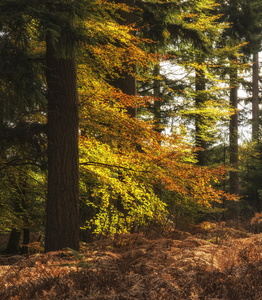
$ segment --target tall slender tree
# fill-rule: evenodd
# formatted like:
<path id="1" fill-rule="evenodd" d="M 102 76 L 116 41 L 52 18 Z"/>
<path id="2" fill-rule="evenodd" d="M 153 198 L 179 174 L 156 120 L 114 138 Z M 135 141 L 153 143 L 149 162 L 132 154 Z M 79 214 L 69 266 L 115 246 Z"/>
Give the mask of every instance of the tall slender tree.
<path id="1" fill-rule="evenodd" d="M 252 139 L 257 142 L 259 139 L 259 53 L 257 52 L 253 54 L 253 58 L 252 77 Z"/>
<path id="2" fill-rule="evenodd" d="M 234 114 L 231 116 L 230 121 L 230 163 L 233 169 L 233 170 L 230 171 L 230 193 L 235 194 L 239 194 L 239 168 L 238 163 L 239 159 L 238 150 L 238 88 L 237 75 L 237 71 L 235 68 L 230 75 L 230 84 L 231 88 L 230 95 L 230 103 L 231 105 L 234 110 Z"/>
<path id="3" fill-rule="evenodd" d="M 196 146 L 200 149 L 197 152 L 197 160 L 199 165 L 204 167 L 207 163 L 207 157 L 206 152 L 207 148 L 207 144 L 202 127 L 206 125 L 204 119 L 206 118 L 200 114 L 198 114 L 195 118 L 195 142 Z M 196 89 L 195 105 L 196 109 L 197 109 L 201 110 L 206 101 L 206 82 L 205 73 L 201 68 L 195 71 L 195 91 Z M 204 62 L 202 58 L 198 63 L 200 65 Z"/>

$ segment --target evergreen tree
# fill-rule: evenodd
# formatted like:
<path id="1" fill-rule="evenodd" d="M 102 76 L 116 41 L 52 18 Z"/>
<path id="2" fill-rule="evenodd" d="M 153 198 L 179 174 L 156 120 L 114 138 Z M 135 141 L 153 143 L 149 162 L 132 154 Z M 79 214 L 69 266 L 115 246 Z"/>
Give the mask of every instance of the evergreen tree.
<path id="1" fill-rule="evenodd" d="M 259 141 L 259 68 L 259 54 L 258 52 L 253 54 L 253 58 L 252 77 L 252 137 L 253 141 Z"/>
<path id="2" fill-rule="evenodd" d="M 44 188 L 42 195 L 38 197 L 35 192 L 35 202 L 31 199 L 32 191 L 36 192 L 35 183 L 38 184 L 38 180 L 34 181 L 30 180 L 35 168 L 42 175 L 45 163 L 44 154 L 44 145 L 46 141 L 44 135 L 45 125 L 39 124 L 40 119 L 45 120 L 41 115 L 46 104 L 43 86 L 43 73 L 42 64 L 44 56 L 41 46 L 37 51 L 31 50 L 36 42 L 36 37 L 33 33 L 33 27 L 32 20 L 26 18 L 23 13 L 27 8 L 26 2 L 6 1 L 0 1 L 0 13 L 1 17 L 0 28 L 1 33 L 0 40 L 0 80 L 1 84 L 0 93 L 0 117 L 1 121 L 0 134 L 1 145 L 0 154 L 1 165 L 0 169 L 1 177 L 1 193 L 5 196 L 1 200 L 3 211 L 1 229 L 6 229 L 8 223 L 11 230 L 9 242 L 4 252 L 9 253 L 19 252 L 19 238 L 23 229 L 23 244 L 29 244 L 29 230 L 39 230 L 40 227 L 33 225 L 39 223 L 31 221 L 35 217 L 41 219 L 40 214 L 35 214 L 33 203 L 37 203 L 39 212 L 43 213 L 42 207 L 44 203 Z M 22 250 L 26 252 L 26 247 Z"/>
<path id="3" fill-rule="evenodd" d="M 46 36 L 46 56 L 47 62 L 46 66 L 47 70 L 46 76 L 47 86 L 48 112 L 48 185 L 46 230 L 45 251 L 52 251 L 61 249 L 67 247 L 78 250 L 79 246 L 79 164 L 78 143 L 79 127 L 78 104 L 77 79 L 76 60 L 74 46 L 74 42 L 69 34 L 73 32 L 74 14 L 74 2 L 66 2 L 68 6 L 66 10 L 61 9 L 60 3 L 53 2 L 48 9 L 51 17 L 56 22 L 48 24 Z M 59 35 L 55 37 L 50 28 L 55 25 L 59 27 Z M 63 58 L 61 53 L 66 54 Z"/>
<path id="4" fill-rule="evenodd" d="M 26 54 L 27 47 L 32 39 L 36 43 L 39 38 L 46 37 L 46 74 L 48 109 L 48 189 L 46 235 L 45 251 L 57 250 L 66 247 L 78 249 L 79 245 L 78 206 L 78 182 L 79 178 L 78 163 L 78 100 L 76 78 L 76 64 L 74 51 L 75 33 L 73 26 L 76 9 L 75 1 L 49 1 L 30 3 L 26 1 L 17 1 L 1 1 L 1 18 L 4 34 L 10 34 L 13 41 L 18 41 L 17 45 L 23 47 L 22 55 Z M 26 70 L 26 66 L 18 61 L 18 69 Z M 24 71 L 21 76 L 23 82 L 28 79 Z M 21 93 L 27 90 L 26 86 L 21 86 Z M 14 88 L 20 82 L 15 79 Z M 44 84 L 38 90 L 44 90 Z M 35 75 L 31 71 L 30 76 Z M 16 94 L 20 94 L 17 89 Z"/>

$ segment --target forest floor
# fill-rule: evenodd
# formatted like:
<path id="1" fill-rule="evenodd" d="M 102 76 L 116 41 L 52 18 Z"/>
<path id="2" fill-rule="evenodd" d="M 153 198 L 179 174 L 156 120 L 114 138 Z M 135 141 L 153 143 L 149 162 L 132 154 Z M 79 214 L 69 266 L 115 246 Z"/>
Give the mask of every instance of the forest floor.
<path id="1" fill-rule="evenodd" d="M 176 230 L 170 230 L 162 233 L 152 230 L 147 233 L 118 235 L 111 239 L 104 239 L 88 244 L 82 244 L 80 252 L 68 250 L 44 254 L 40 253 L 24 256 L 0 256 L 0 300 L 6 300 L 17 299 L 21 300 L 38 299 L 94 299 L 98 300 L 107 299 L 144 299 L 148 300 L 197 299 L 223 299 L 242 300 L 262 299 L 262 234 L 252 234 L 240 229 L 228 227 L 224 224 L 202 223 L 189 233 Z"/>

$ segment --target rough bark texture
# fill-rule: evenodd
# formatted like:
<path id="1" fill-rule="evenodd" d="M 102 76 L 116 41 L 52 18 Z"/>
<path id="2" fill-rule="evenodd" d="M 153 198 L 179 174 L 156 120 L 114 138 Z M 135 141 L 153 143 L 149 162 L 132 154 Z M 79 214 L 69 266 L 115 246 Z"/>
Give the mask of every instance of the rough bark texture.
<path id="1" fill-rule="evenodd" d="M 79 166 L 78 143 L 78 130 L 79 126 L 77 85 L 75 56 L 73 53 L 71 58 L 60 58 L 55 55 L 55 50 L 48 35 L 46 44 L 47 48 L 47 76 L 48 98 L 48 194 L 46 211 L 47 215 L 45 249 L 45 251 L 52 251 L 61 249 L 67 247 L 75 249 L 79 249 Z"/>
<path id="2" fill-rule="evenodd" d="M 253 64 L 252 93 L 252 137 L 253 141 L 258 141 L 259 137 L 259 54 L 257 53 L 253 55 Z"/>
<path id="3" fill-rule="evenodd" d="M 207 164 L 207 160 L 206 151 L 207 146 L 206 141 L 203 136 L 203 130 L 204 120 L 203 116 L 200 115 L 202 114 L 198 114 L 195 119 L 195 123 L 196 147 L 200 148 L 200 150 L 196 152 L 197 156 L 198 163 L 201 167 Z M 201 69 L 196 72 L 195 82 L 196 94 L 195 104 L 196 108 L 201 108 L 201 107 L 204 103 L 206 99 L 205 88 L 206 90 L 205 83 L 206 82 L 204 73 Z"/>
<path id="4" fill-rule="evenodd" d="M 235 114 L 231 116 L 230 121 L 230 163 L 232 167 L 234 170 L 230 172 L 230 193 L 235 194 L 239 194 L 239 180 L 238 159 L 238 105 L 238 95 L 237 76 L 237 72 L 235 69 L 234 74 L 231 75 L 231 88 L 232 86 L 230 93 L 230 104 L 235 111 Z"/>

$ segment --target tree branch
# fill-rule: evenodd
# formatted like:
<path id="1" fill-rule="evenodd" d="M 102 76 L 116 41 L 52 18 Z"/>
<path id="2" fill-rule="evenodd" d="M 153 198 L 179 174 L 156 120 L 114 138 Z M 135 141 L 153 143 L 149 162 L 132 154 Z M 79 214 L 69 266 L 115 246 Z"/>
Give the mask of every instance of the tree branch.
<path id="1" fill-rule="evenodd" d="M 141 171 L 135 170 L 131 168 L 124 167 L 119 165 L 112 165 L 104 163 L 94 162 L 83 162 L 79 164 L 82 165 L 98 165 L 110 168 L 117 168 L 122 169 L 127 171 L 138 172 L 144 173 L 148 173 L 151 171 Z"/>

